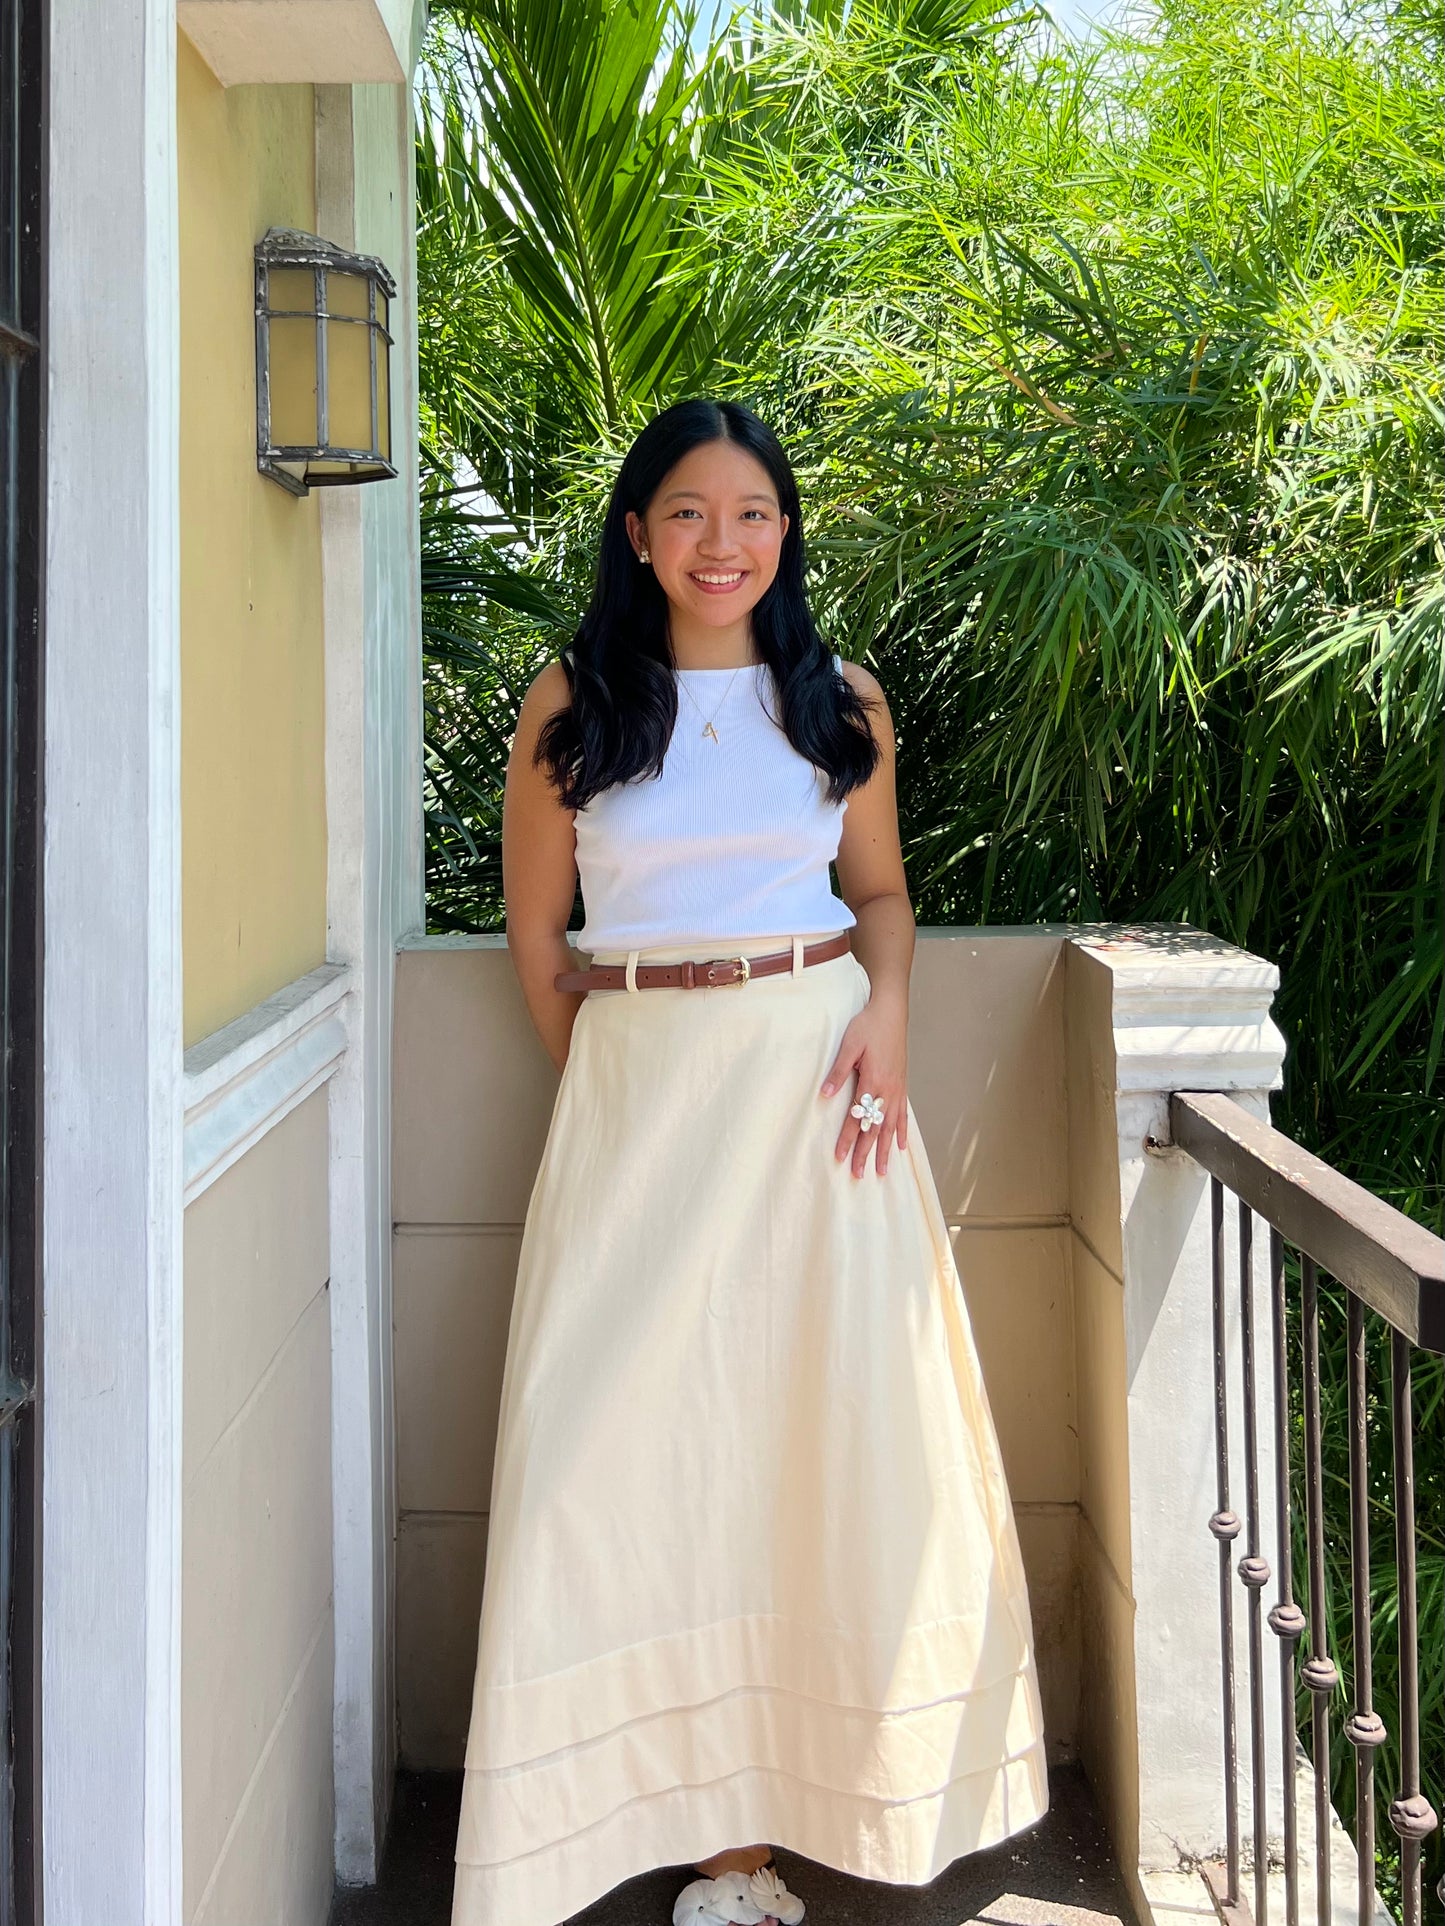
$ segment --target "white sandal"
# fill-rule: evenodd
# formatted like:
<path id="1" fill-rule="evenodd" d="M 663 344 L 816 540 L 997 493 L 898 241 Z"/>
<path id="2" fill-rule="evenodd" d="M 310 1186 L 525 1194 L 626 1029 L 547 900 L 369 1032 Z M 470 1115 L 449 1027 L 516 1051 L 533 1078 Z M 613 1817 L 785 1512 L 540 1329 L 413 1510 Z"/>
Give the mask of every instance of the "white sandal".
<path id="1" fill-rule="evenodd" d="M 798 1926 L 805 1914 L 804 1902 L 788 1892 L 771 1859 L 750 1876 L 740 1872 L 727 1872 L 715 1878 L 699 1878 L 684 1888 L 673 1907 L 673 1926 Z"/>
<path id="2" fill-rule="evenodd" d="M 798 1926 L 805 1916 L 805 1903 L 789 1892 L 776 1869 L 775 1863 L 771 1858 L 751 1876 L 749 1884 L 751 1898 L 766 1909 L 763 1926 Z"/>

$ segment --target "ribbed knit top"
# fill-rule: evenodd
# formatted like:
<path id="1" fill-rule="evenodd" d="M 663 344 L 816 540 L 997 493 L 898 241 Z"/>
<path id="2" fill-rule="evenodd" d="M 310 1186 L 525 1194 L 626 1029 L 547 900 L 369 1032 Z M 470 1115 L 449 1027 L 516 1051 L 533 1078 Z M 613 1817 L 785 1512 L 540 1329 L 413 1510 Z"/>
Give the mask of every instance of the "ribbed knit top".
<path id="1" fill-rule="evenodd" d="M 778 722 L 772 672 L 762 663 L 734 670 L 678 669 L 678 716 L 660 777 L 644 776 L 606 790 L 575 814 L 576 857 L 587 916 L 576 945 L 590 954 L 756 936 L 822 935 L 854 926 L 857 917 L 830 887 L 829 865 L 837 855 L 847 801 L 834 805 L 826 799 L 826 776 L 792 747 Z M 719 740 L 704 735 L 704 719 L 711 718 Z"/>

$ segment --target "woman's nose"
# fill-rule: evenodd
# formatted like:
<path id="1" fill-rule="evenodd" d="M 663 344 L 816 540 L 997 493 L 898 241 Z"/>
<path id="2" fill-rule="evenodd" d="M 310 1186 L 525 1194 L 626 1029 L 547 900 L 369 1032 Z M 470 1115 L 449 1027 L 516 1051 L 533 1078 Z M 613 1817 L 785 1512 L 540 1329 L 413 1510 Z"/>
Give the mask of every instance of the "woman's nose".
<path id="1" fill-rule="evenodd" d="M 697 547 L 700 553 L 711 559 L 724 559 L 736 553 L 736 539 L 731 529 L 725 524 L 705 527 L 699 536 Z"/>

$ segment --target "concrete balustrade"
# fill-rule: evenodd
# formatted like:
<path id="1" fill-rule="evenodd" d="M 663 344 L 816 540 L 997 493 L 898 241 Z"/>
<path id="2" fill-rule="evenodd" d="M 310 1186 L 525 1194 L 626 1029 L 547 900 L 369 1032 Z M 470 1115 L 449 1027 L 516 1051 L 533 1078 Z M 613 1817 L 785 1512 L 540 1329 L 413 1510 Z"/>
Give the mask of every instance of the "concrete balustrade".
<path id="1" fill-rule="evenodd" d="M 1031 1591 L 1051 1757 L 1082 1760 L 1094 1784 L 1137 1907 L 1176 1895 L 1154 1879 L 1219 1849 L 1223 1834 L 1216 1549 L 1206 1525 L 1214 1504 L 1208 1201 L 1202 1173 L 1167 1144 L 1167 1094 L 1172 1088 L 1229 1089 L 1262 1115 L 1280 1076 L 1284 1045 L 1268 1014 L 1278 975 L 1271 965 L 1191 929 L 1086 930 L 1041 926 L 921 931 L 912 984 L 910 1093 L 950 1227 L 1015 1504 Z M 502 938 L 414 938 L 397 955 L 394 1079 L 394 1315 L 397 1476 L 397 1682 L 402 1763 L 426 1770 L 460 1764 L 470 1698 L 497 1410 L 518 1244 L 557 1080 L 531 1029 Z M 1262 1491 L 1271 1493 L 1269 1385 L 1260 1413 Z"/>

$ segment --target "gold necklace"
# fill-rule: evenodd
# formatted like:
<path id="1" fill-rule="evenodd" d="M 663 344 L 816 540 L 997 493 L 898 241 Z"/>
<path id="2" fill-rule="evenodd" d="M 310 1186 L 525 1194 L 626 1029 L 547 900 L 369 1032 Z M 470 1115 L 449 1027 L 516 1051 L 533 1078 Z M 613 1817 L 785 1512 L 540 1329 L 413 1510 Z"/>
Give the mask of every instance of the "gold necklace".
<path id="1" fill-rule="evenodd" d="M 749 665 L 743 664 L 736 668 L 710 718 L 705 716 L 686 682 L 682 680 L 682 673 L 678 677 L 678 683 L 699 715 L 703 717 L 704 725 L 700 733 L 703 738 L 710 737 L 716 745 L 720 740 L 713 721 L 725 703 L 733 685 L 742 668 Z"/>

